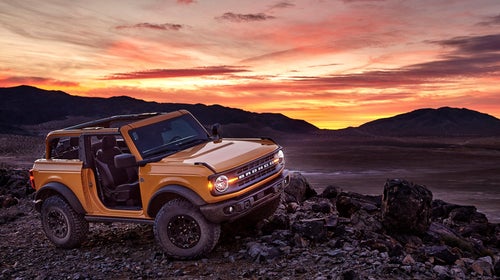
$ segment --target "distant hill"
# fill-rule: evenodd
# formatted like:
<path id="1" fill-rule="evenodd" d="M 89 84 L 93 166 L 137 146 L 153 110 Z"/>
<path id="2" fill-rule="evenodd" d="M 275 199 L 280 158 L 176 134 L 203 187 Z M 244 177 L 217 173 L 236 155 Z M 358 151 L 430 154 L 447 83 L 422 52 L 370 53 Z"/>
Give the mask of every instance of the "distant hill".
<path id="1" fill-rule="evenodd" d="M 500 135 L 500 120 L 490 115 L 463 108 L 457 108 L 444 107 L 437 109 L 421 109 L 387 118 L 375 120 L 364 124 L 355 129 L 357 133 L 368 134 L 382 136 L 438 136 L 442 137 L 451 136 L 493 136 Z"/>
<path id="2" fill-rule="evenodd" d="M 182 109 L 187 109 L 206 126 L 219 122 L 223 127 L 224 135 L 241 137 L 250 136 L 268 136 L 265 134 L 292 133 L 308 133 L 320 130 L 313 125 L 302 120 L 291 119 L 281 114 L 269 113 L 255 113 L 242 110 L 215 105 L 167 103 L 148 102 L 124 96 L 107 98 L 73 96 L 61 91 L 49 91 L 29 86 L 19 86 L 8 88 L 0 88 L 0 133 L 17 134 L 26 134 L 30 132 L 23 128 L 28 125 L 35 125 L 82 116 L 92 118 L 99 118 L 121 114 L 152 112 L 167 112 Z"/>
<path id="3" fill-rule="evenodd" d="M 207 127 L 212 124 L 219 123 L 223 125 L 223 135 L 227 137 L 278 136 L 286 137 L 290 134 L 316 134 L 329 135 L 337 137 L 348 136 L 359 136 L 368 137 L 377 136 L 400 137 L 427 136 L 445 137 L 464 136 L 500 136 L 500 120 L 490 115 L 467 109 L 444 107 L 437 109 L 421 109 L 387 118 L 371 121 L 360 126 L 337 130 L 321 130 L 306 121 L 289 118 L 281 114 L 271 113 L 255 113 L 233 108 L 214 105 L 148 102 L 125 96 L 106 98 L 73 96 L 61 91 L 49 91 L 29 86 L 19 86 L 8 88 L 0 88 L 0 133 L 7 134 L 31 134 L 33 126 L 56 129 L 81 123 L 82 119 L 87 120 L 121 114 L 149 112 L 164 112 L 187 109 L 201 121 Z"/>

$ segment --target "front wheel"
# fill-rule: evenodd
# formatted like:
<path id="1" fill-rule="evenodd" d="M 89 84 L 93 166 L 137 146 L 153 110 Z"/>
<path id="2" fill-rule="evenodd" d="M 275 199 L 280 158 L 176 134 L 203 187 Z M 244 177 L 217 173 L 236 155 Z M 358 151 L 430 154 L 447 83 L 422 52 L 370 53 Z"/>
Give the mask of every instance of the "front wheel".
<path id="1" fill-rule="evenodd" d="M 174 199 L 165 204 L 160 210 L 155 218 L 154 227 L 155 236 L 157 241 L 169 257 L 180 259 L 194 259 L 206 254 L 214 248 L 218 241 L 220 234 L 220 225 L 212 223 L 206 220 L 199 210 L 188 201 L 181 199 Z"/>
<path id="2" fill-rule="evenodd" d="M 41 217 L 43 229 L 48 239 L 58 247 L 65 248 L 73 248 L 79 246 L 85 239 L 89 230 L 88 222 L 84 219 L 83 215 L 79 214 L 64 200 L 58 196 L 51 196 L 43 202 L 41 210 Z"/>

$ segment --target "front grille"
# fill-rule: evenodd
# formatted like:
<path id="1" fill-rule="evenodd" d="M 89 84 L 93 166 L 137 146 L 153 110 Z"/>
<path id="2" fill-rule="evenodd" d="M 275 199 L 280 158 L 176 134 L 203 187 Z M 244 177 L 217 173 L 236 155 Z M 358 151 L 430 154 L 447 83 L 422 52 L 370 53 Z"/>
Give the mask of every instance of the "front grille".
<path id="1" fill-rule="evenodd" d="M 274 155 L 270 155 L 252 162 L 236 170 L 236 175 L 238 179 L 234 187 L 240 189 L 259 181 L 264 179 L 276 173 L 280 170 L 279 163 L 274 161 Z"/>
<path id="2" fill-rule="evenodd" d="M 255 184 L 280 172 L 284 167 L 284 162 L 279 159 L 276 155 L 276 152 L 259 158 L 239 167 L 224 172 L 211 175 L 209 178 L 213 185 L 216 179 L 221 176 L 225 176 L 230 181 L 228 190 L 220 193 L 213 187 L 211 191 L 213 195 L 222 195 L 239 191 Z"/>

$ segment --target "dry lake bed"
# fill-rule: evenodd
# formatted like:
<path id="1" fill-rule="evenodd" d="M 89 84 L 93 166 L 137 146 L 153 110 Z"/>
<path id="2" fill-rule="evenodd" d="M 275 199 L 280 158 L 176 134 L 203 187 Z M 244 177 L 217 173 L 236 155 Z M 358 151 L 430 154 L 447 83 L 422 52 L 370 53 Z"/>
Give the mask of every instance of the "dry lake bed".
<path id="1" fill-rule="evenodd" d="M 336 185 L 347 191 L 378 195 L 382 194 L 386 179 L 393 178 L 405 179 L 427 187 L 433 192 L 434 198 L 462 205 L 474 205 L 487 216 L 490 222 L 500 222 L 500 138 L 452 138 L 448 139 L 434 138 L 353 138 L 325 136 L 306 139 L 287 139 L 280 142 L 284 147 L 288 168 L 293 171 L 299 171 L 306 177 L 313 188 L 320 192 L 328 185 Z"/>

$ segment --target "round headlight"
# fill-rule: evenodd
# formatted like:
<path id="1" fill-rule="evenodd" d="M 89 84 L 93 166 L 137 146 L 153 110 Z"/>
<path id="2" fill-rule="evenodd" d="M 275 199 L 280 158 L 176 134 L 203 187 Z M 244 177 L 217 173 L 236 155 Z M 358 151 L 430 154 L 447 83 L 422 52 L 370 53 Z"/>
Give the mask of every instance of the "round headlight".
<path id="1" fill-rule="evenodd" d="M 224 192 L 228 189 L 229 185 L 229 181 L 227 177 L 223 175 L 222 175 L 216 178 L 214 186 L 215 188 L 218 192 Z"/>
<path id="2" fill-rule="evenodd" d="M 277 158 L 279 159 L 279 163 L 283 163 L 284 161 L 284 152 L 281 150 L 279 150 L 277 154 Z"/>

